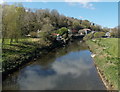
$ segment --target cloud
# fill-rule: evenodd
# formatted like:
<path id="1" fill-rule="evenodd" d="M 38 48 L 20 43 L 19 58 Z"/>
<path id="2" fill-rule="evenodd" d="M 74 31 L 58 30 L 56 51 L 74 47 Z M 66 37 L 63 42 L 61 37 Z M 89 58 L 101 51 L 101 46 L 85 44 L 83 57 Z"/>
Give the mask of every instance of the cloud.
<path id="1" fill-rule="evenodd" d="M 75 3 L 79 3 L 82 7 L 90 9 L 95 9 L 95 7 L 93 6 L 94 5 L 89 2 L 99 2 L 101 0 L 74 0 L 68 1 L 70 0 L 65 0 L 65 2 Z"/>
<path id="2" fill-rule="evenodd" d="M 83 16 L 79 16 L 80 20 L 81 19 L 85 18 Z"/>
<path id="3" fill-rule="evenodd" d="M 26 2 L 32 2 L 32 0 L 26 0 Z"/>
<path id="4" fill-rule="evenodd" d="M 74 3 L 78 3 L 84 8 L 90 9 L 94 10 L 95 9 L 94 5 L 89 2 L 119 2 L 119 0 L 22 0 L 20 1 L 33 2 L 67 2 L 71 5 L 77 5 Z M 8 0 L 8 1 L 9 1 L 10 0 Z"/>
<path id="5" fill-rule="evenodd" d="M 62 62 L 57 61 L 52 65 L 54 66 L 52 66 L 55 71 L 56 69 L 56 73 L 59 75 L 65 75 L 69 74 L 73 75 L 74 78 L 78 77 L 83 73 L 86 71 L 87 71 L 91 68 L 93 67 L 90 65 L 86 65 L 83 60 L 79 58 L 78 62 L 77 60 L 74 60 L 74 63 L 72 59 L 71 61 L 72 57 L 71 59 L 62 61 Z"/>
<path id="6" fill-rule="evenodd" d="M 69 53 L 69 54 L 56 59 L 56 61 L 52 64 L 50 68 L 49 69 L 46 65 L 45 68 L 38 65 L 33 65 L 25 67 L 27 68 L 22 69 L 17 81 L 19 86 L 20 90 L 49 90 L 59 88 L 59 89 L 64 87 L 65 86 L 70 85 L 68 86 L 72 86 L 71 84 L 67 84 L 70 83 L 68 82 L 73 80 L 74 83 L 74 78 L 76 81 L 79 77 L 79 81 L 83 80 L 82 79 L 82 75 L 90 76 L 90 74 L 91 74 L 89 70 L 92 69 L 93 65 L 91 64 L 89 64 L 84 61 L 89 60 L 90 60 L 91 57 L 83 58 L 83 56 L 82 55 L 86 52 L 80 53 L 78 54 L 76 51 L 75 56 L 76 57 L 73 57 L 73 53 Z M 69 55 L 69 59 L 68 57 Z"/>
<path id="7" fill-rule="evenodd" d="M 0 0 L 0 4 L 4 3 L 4 1 L 2 0 Z"/>
<path id="8" fill-rule="evenodd" d="M 77 2 L 80 2 L 81 4 L 85 3 L 83 4 L 87 3 L 94 2 L 119 2 L 119 0 L 0 0 L 0 2 L 5 2 L 3 1 L 8 2 L 73 2 L 71 3 L 75 2 L 73 3 Z"/>
<path id="9" fill-rule="evenodd" d="M 93 4 L 86 2 L 85 3 L 81 3 L 82 7 L 90 9 L 95 9 L 95 6 L 94 8 Z"/>

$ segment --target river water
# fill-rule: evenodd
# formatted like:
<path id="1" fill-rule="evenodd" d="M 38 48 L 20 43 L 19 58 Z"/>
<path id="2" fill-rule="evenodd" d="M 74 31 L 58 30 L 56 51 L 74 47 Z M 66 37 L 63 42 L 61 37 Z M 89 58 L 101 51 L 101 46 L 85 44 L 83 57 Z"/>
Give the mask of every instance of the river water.
<path id="1" fill-rule="evenodd" d="M 91 57 L 91 53 L 88 48 L 84 42 L 76 41 L 74 42 L 69 44 L 68 46 L 57 49 L 52 51 L 36 60 L 37 61 L 32 61 L 32 62 L 26 65 L 21 69 L 13 74 L 4 81 L 2 86 L 3 90 L 104 90 L 106 89 L 98 74 L 93 62 L 93 60 Z"/>

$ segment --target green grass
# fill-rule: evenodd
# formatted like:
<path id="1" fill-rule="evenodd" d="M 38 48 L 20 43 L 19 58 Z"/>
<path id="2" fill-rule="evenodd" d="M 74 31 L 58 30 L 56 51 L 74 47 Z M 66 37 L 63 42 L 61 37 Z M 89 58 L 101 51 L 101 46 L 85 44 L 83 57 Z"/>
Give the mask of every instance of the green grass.
<path id="1" fill-rule="evenodd" d="M 39 38 L 28 38 L 26 39 L 19 39 L 19 41 L 17 44 L 15 41 L 11 44 L 9 43 L 10 39 L 5 39 L 5 41 L 3 45 L 2 46 L 2 60 L 1 59 L 0 61 L 2 61 L 2 68 L 3 70 L 1 71 L 6 72 L 7 72 L 12 69 L 14 69 L 14 67 L 17 67 L 23 63 L 30 59 L 31 60 L 30 58 L 37 57 L 35 56 L 41 53 L 41 51 L 39 50 L 37 50 L 41 48 L 42 50 L 43 47 L 50 46 L 51 43 L 49 41 L 45 41 Z"/>
<path id="2" fill-rule="evenodd" d="M 95 62 L 97 65 L 103 72 L 105 76 L 109 82 L 110 83 L 114 86 L 115 89 L 118 89 L 118 64 L 120 63 L 118 59 L 118 39 L 116 38 L 97 38 L 99 39 L 91 40 L 87 41 L 88 44 L 93 53 L 97 54 L 96 55 L 94 58 Z"/>
<path id="3" fill-rule="evenodd" d="M 19 41 L 17 44 L 14 40 L 13 42 L 10 46 L 9 40 L 10 42 L 10 39 L 5 39 L 4 44 L 2 46 L 2 61 L 7 61 L 9 59 L 13 59 L 14 61 L 14 58 L 19 58 L 21 54 L 22 55 L 26 53 L 32 52 L 33 51 L 37 48 L 43 47 L 49 45 L 49 43 L 45 42 L 42 40 L 38 38 L 27 38 L 23 39 L 19 39 Z"/>
<path id="4" fill-rule="evenodd" d="M 33 38 L 22 38 L 18 40 L 20 42 L 24 41 L 28 41 L 32 39 Z M 10 44 L 10 39 L 5 39 L 4 42 L 3 46 L 5 44 Z M 16 43 L 14 39 L 12 43 L 13 44 L 15 44 Z M 2 41 L 1 39 L 0 41 Z"/>

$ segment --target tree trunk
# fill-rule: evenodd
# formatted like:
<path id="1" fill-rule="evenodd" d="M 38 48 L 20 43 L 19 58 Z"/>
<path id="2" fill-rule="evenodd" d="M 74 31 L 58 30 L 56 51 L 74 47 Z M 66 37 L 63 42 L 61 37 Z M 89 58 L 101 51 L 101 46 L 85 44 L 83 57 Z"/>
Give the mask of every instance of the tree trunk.
<path id="1" fill-rule="evenodd" d="M 18 38 L 17 39 L 16 37 L 15 42 L 18 43 Z"/>
<path id="2" fill-rule="evenodd" d="M 4 44 L 4 36 L 2 39 L 2 44 Z"/>
<path id="3" fill-rule="evenodd" d="M 13 40 L 13 38 L 11 38 L 10 41 L 10 46 L 12 44 Z"/>

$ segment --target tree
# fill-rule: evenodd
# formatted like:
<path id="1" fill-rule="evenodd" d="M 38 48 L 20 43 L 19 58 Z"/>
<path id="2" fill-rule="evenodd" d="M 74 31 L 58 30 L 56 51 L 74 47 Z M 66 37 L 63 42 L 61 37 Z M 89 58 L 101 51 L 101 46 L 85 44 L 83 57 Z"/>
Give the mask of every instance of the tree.
<path id="1" fill-rule="evenodd" d="M 95 33 L 94 34 L 94 38 L 99 38 L 103 36 L 105 36 L 105 32 L 97 32 Z"/>
<path id="2" fill-rule="evenodd" d="M 93 38 L 94 36 L 94 34 L 92 33 L 90 33 L 84 37 L 83 40 L 89 40 Z"/>
<path id="3" fill-rule="evenodd" d="M 56 33 L 62 35 L 66 33 L 68 33 L 68 29 L 65 27 L 63 27 L 61 28 L 57 30 L 56 29 Z"/>
<path id="4" fill-rule="evenodd" d="M 107 29 L 103 28 L 99 25 L 95 25 L 97 24 L 91 22 L 87 20 L 80 20 L 76 18 L 71 17 L 67 17 L 58 13 L 58 11 L 53 9 L 53 10 L 50 11 L 49 9 L 29 9 L 25 8 L 20 4 L 17 4 L 13 5 L 3 5 L 3 18 L 2 16 L 3 24 L 2 29 L 4 30 L 2 31 L 3 37 L 3 43 L 5 38 L 10 38 L 11 40 L 10 42 L 11 44 L 14 38 L 18 43 L 18 39 L 32 33 L 33 34 L 37 33 L 38 28 L 40 30 L 42 31 L 39 33 L 41 37 L 46 39 L 48 35 L 49 38 L 49 34 L 53 31 L 58 30 L 55 32 L 60 31 L 60 34 L 64 33 L 64 28 L 69 29 L 73 29 L 78 30 L 86 28 L 88 28 L 92 30 L 100 32 L 104 32 L 108 31 Z M 112 31 L 114 32 L 111 34 L 115 35 L 116 33 L 116 31 Z"/>
<path id="5" fill-rule="evenodd" d="M 16 9 L 14 5 L 10 5 L 12 6 L 5 6 L 5 9 L 2 11 L 4 11 L 3 22 L 3 26 L 4 24 L 3 28 L 4 26 L 3 30 L 4 28 L 3 32 L 4 30 L 3 35 L 6 34 L 5 36 L 11 39 L 10 41 L 10 45 L 12 43 L 13 39 L 13 37 L 14 39 L 17 33 L 16 30 L 17 32 L 17 22 L 16 24 L 17 17 L 17 13 Z"/>
<path id="6" fill-rule="evenodd" d="M 80 22 L 78 20 L 74 20 L 73 23 L 73 29 L 78 30 L 82 29 L 81 28 Z"/>
<path id="7" fill-rule="evenodd" d="M 101 30 L 104 32 L 109 32 L 111 30 L 109 28 L 105 27 Z"/>
<path id="8" fill-rule="evenodd" d="M 81 24 L 85 26 L 87 28 L 89 28 L 91 24 L 88 20 L 83 20 Z"/>
<path id="9" fill-rule="evenodd" d="M 116 27 L 112 29 L 111 30 L 111 36 L 114 37 L 119 37 L 120 35 L 117 27 Z"/>
<path id="10" fill-rule="evenodd" d="M 44 40 L 48 40 L 49 37 L 51 32 L 54 28 L 51 24 L 44 24 L 41 29 L 41 32 L 39 33 L 40 37 L 44 38 L 42 39 Z"/>
<path id="11" fill-rule="evenodd" d="M 37 32 L 30 32 L 30 36 L 33 38 L 37 38 Z"/>
<path id="12" fill-rule="evenodd" d="M 37 22 L 35 13 L 31 11 L 33 10 L 29 9 L 25 12 L 25 13 L 23 21 L 24 22 L 23 29 L 23 34 L 26 35 L 33 31 L 36 32 L 38 29 L 38 23 Z"/>
<path id="13" fill-rule="evenodd" d="M 59 14 L 57 10 L 54 9 L 51 11 L 51 15 L 52 25 L 56 27 L 58 26 Z"/>
<path id="14" fill-rule="evenodd" d="M 4 6 L 3 11 L 3 43 L 4 41 L 5 36 L 6 38 L 10 38 L 10 45 L 13 41 L 13 39 L 17 40 L 15 41 L 18 42 L 18 38 L 20 38 L 21 37 L 22 19 L 24 12 L 24 8 L 19 6 L 16 7 L 16 5 L 10 5 L 12 6 L 4 5 L 3 8 Z"/>
<path id="15" fill-rule="evenodd" d="M 17 18 L 16 20 L 17 30 L 16 37 L 15 38 L 17 43 L 18 41 L 18 39 L 21 38 L 22 34 L 23 36 L 23 28 L 24 22 L 23 21 L 25 13 L 25 9 L 23 8 L 22 4 L 19 4 L 18 2 L 16 9 L 16 11 L 17 15 L 16 13 Z"/>

